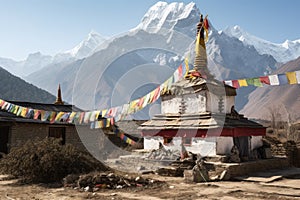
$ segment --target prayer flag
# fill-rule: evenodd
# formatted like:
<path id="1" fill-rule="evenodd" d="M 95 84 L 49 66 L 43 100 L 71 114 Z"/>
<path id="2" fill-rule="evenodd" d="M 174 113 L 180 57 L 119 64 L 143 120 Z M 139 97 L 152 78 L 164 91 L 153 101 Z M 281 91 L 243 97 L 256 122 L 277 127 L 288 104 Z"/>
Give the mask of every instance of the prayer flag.
<path id="1" fill-rule="evenodd" d="M 232 87 L 233 85 L 232 80 L 228 80 L 223 82 L 227 85 L 228 85 Z"/>
<path id="2" fill-rule="evenodd" d="M 4 100 L 0 99 L 0 107 L 2 107 L 2 105 L 6 102 Z"/>
<path id="3" fill-rule="evenodd" d="M 185 69 L 184 76 L 186 76 L 188 74 L 189 70 L 189 66 L 188 62 L 189 64 L 188 57 L 186 57 L 184 63 L 185 61 Z"/>
<path id="4" fill-rule="evenodd" d="M 74 118 L 76 114 L 76 112 L 72 112 L 69 117 L 68 122 L 70 123 L 74 123 Z"/>
<path id="5" fill-rule="evenodd" d="M 247 78 L 246 80 L 248 85 L 254 85 L 254 79 L 252 78 Z"/>
<path id="6" fill-rule="evenodd" d="M 84 120 L 85 112 L 81 112 L 79 115 L 78 122 L 80 124 L 82 124 Z"/>
<path id="7" fill-rule="evenodd" d="M 55 120 L 57 122 L 58 122 L 62 119 L 61 118 L 64 114 L 64 112 L 60 112 L 56 115 Z"/>
<path id="8" fill-rule="evenodd" d="M 253 82 L 254 86 L 258 87 L 262 87 L 263 86 L 259 78 L 253 78 Z"/>
<path id="9" fill-rule="evenodd" d="M 41 111 L 36 109 L 34 111 L 34 119 L 38 119 L 41 114 Z"/>
<path id="10" fill-rule="evenodd" d="M 297 83 L 300 84 L 300 71 L 297 71 L 295 72 L 296 74 Z"/>
<path id="11" fill-rule="evenodd" d="M 23 108 L 24 107 L 20 106 L 18 111 L 16 115 L 19 116 L 21 115 Z"/>
<path id="12" fill-rule="evenodd" d="M 96 112 L 98 111 L 92 111 L 90 117 L 89 121 L 92 122 L 94 122 L 96 118 L 95 119 L 96 115 Z"/>
<path id="13" fill-rule="evenodd" d="M 298 83 L 297 80 L 296 76 L 296 72 L 286 72 L 286 74 L 288 81 L 289 84 L 297 84 Z"/>
<path id="14" fill-rule="evenodd" d="M 69 112 L 65 113 L 64 114 L 61 118 L 62 121 L 64 122 L 68 122 L 68 119 L 71 113 Z"/>
<path id="15" fill-rule="evenodd" d="M 238 80 L 232 80 L 232 84 L 234 88 L 239 88 L 239 84 Z"/>
<path id="16" fill-rule="evenodd" d="M 288 82 L 286 74 L 278 74 L 278 77 L 280 85 L 284 85 L 289 83 Z"/>
<path id="17" fill-rule="evenodd" d="M 15 109 L 13 113 L 14 114 L 16 115 L 17 114 L 20 107 L 16 105 Z"/>
<path id="18" fill-rule="evenodd" d="M 183 74 L 183 68 L 181 63 L 179 67 L 178 66 L 178 71 L 179 79 L 181 79 Z"/>
<path id="19" fill-rule="evenodd" d="M 28 109 L 27 113 L 25 117 L 28 118 L 33 118 L 34 116 L 34 110 L 32 109 Z"/>
<path id="20" fill-rule="evenodd" d="M 95 122 L 93 122 L 95 121 L 91 122 L 90 127 L 90 129 L 95 129 Z"/>
<path id="21" fill-rule="evenodd" d="M 259 77 L 261 83 L 267 84 L 270 85 L 270 83 L 269 76 L 261 76 L 263 77 Z"/>
<path id="22" fill-rule="evenodd" d="M 248 86 L 247 81 L 245 79 L 242 79 L 238 80 L 238 82 L 240 87 L 247 86 Z"/>
<path id="23" fill-rule="evenodd" d="M 56 116 L 56 112 L 51 111 L 51 113 L 49 117 L 49 119 L 50 123 L 54 123 L 55 121 Z"/>
<path id="24" fill-rule="evenodd" d="M 270 85 L 279 85 L 279 82 L 278 75 L 269 75 Z"/>
<path id="25" fill-rule="evenodd" d="M 160 87 L 157 87 L 154 91 L 154 95 L 151 101 L 151 103 L 155 102 L 160 96 Z"/>
<path id="26" fill-rule="evenodd" d="M 21 112 L 21 116 L 25 118 L 28 110 L 28 108 L 24 107 L 23 107 Z"/>
<path id="27" fill-rule="evenodd" d="M 83 120 L 85 124 L 89 123 L 90 115 L 91 117 L 91 112 L 85 112 L 84 119 L 85 120 Z"/>

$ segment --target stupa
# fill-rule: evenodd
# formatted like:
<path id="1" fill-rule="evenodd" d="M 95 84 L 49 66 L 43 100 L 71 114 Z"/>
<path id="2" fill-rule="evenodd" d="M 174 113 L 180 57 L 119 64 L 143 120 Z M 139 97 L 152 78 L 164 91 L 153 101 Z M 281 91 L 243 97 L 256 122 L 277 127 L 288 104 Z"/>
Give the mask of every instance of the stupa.
<path id="1" fill-rule="evenodd" d="M 234 109 L 236 92 L 236 88 L 226 85 L 222 82 L 215 79 L 210 73 L 207 67 L 207 57 L 205 40 L 208 36 L 207 32 L 209 27 L 207 18 L 201 15 L 199 23 L 197 25 L 197 32 L 195 50 L 194 69 L 188 72 L 184 78 L 178 82 L 174 83 L 169 90 L 161 91 L 161 114 L 156 115 L 150 120 L 142 124 L 139 128 L 142 132 L 144 139 L 144 149 L 158 149 L 162 144 L 166 149 L 181 150 L 183 145 L 187 151 L 204 156 L 229 155 L 234 145 L 238 147 L 241 157 L 249 157 L 253 149 L 262 146 L 262 137 L 266 132 L 266 128 L 256 122 L 249 120 Z"/>

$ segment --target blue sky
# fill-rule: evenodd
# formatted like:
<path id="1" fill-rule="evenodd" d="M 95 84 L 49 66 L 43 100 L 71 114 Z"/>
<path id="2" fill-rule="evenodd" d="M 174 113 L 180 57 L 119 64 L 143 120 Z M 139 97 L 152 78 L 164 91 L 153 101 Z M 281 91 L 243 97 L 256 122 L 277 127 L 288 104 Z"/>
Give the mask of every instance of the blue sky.
<path id="1" fill-rule="evenodd" d="M 44 54 L 48 54 L 52 55 L 58 52 L 64 51 L 72 48 L 85 38 L 92 29 L 105 36 L 110 36 L 119 34 L 133 28 L 138 24 L 149 7 L 156 3 L 156 0 L 0 0 L 0 42 L 1 46 L 0 51 L 0 57 L 5 57 L 20 60 L 26 58 L 29 53 L 33 53 L 39 51 Z M 279 43 L 283 42 L 287 39 L 291 40 L 300 39 L 300 28 L 298 20 L 300 19 L 300 1 L 296 0 L 197 0 L 196 3 L 201 12 L 205 14 L 209 14 L 209 18 L 215 28 L 220 30 L 229 26 L 238 25 L 248 32 L 261 38 L 274 42 Z M 188 3 L 192 1 L 183 0 L 182 2 Z"/>

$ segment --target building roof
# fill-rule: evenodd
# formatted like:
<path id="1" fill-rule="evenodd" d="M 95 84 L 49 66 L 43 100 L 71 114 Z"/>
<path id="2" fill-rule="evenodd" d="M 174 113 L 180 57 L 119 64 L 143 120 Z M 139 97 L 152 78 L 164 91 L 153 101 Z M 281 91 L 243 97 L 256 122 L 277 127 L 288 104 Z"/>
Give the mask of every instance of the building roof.
<path id="1" fill-rule="evenodd" d="M 8 102 L 16 105 L 33 109 L 45 110 L 46 111 L 65 112 L 73 112 L 71 111 L 77 112 L 81 112 L 82 110 L 73 105 L 57 105 L 53 104 L 37 103 L 30 102 L 12 101 L 6 101 Z M 20 117 L 22 116 L 17 116 L 4 110 L 0 110 L 0 122 L 14 122 L 33 123 L 41 123 L 45 124 L 51 123 L 48 121 L 44 121 L 26 118 Z M 68 124 L 65 122 L 56 122 L 52 124 Z"/>
<path id="2" fill-rule="evenodd" d="M 260 129 L 263 131 L 259 133 L 265 132 L 265 127 L 244 117 L 243 115 L 233 116 L 229 114 L 224 114 L 212 113 L 206 112 L 208 113 L 190 114 L 166 114 L 156 115 L 153 119 L 146 122 L 142 124 L 139 128 L 143 133 L 148 132 L 155 132 L 160 133 L 157 135 L 163 136 L 165 132 L 183 130 L 191 130 L 189 131 L 198 130 L 202 130 L 204 131 L 216 129 L 236 129 L 241 128 L 252 129 L 256 129 L 256 130 Z M 233 130 L 231 134 L 236 134 Z M 230 134 L 225 136 L 230 136 L 231 132 Z"/>
<path id="3" fill-rule="evenodd" d="M 226 85 L 222 82 L 219 81 L 215 79 L 205 79 L 201 77 L 196 77 L 186 76 L 186 77 L 177 82 L 173 83 L 168 90 L 163 91 L 161 92 L 161 96 L 168 95 L 179 95 L 184 94 L 197 93 L 201 91 L 208 90 L 208 91 L 218 95 L 222 94 L 228 96 L 236 96 L 236 88 Z"/>

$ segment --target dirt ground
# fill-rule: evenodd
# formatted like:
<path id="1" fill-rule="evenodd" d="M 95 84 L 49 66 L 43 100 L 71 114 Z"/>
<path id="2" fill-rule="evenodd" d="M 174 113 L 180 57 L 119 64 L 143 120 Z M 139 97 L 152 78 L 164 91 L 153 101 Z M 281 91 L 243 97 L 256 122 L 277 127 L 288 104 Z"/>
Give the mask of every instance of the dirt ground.
<path id="1" fill-rule="evenodd" d="M 51 200 L 55 199 L 64 200 L 99 199 L 110 200 L 121 200 L 143 199 L 148 200 L 171 199 L 185 200 L 188 199 L 222 199 L 226 200 L 239 199 L 300 199 L 300 177 L 286 178 L 271 182 L 267 182 L 261 181 L 257 182 L 235 181 L 220 182 L 198 183 L 185 183 L 184 178 L 172 177 L 164 177 L 156 175 L 147 175 L 146 178 L 153 178 L 157 180 L 165 181 L 165 184 L 153 186 L 146 188 L 141 187 L 137 188 L 109 190 L 107 189 L 94 192 L 85 192 L 70 188 L 65 188 L 61 187 L 57 188 L 51 188 L 40 185 L 20 185 L 16 184 L 16 180 L 4 180 L 0 181 L 0 200 L 25 200 L 30 199 Z"/>

